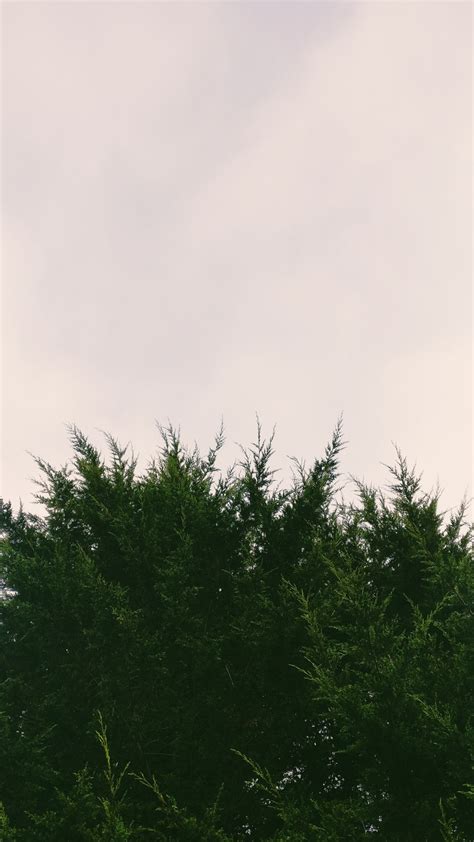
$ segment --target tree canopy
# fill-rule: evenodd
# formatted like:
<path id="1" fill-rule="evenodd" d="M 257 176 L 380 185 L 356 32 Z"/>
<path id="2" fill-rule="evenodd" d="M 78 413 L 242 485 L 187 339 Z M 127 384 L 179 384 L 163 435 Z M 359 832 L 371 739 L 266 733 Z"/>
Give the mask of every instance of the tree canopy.
<path id="1" fill-rule="evenodd" d="M 209 842 L 252 839 L 276 842 L 354 842 L 373 836 L 387 842 L 474 842 L 474 571 L 470 525 L 466 524 L 466 504 L 448 516 L 439 510 L 439 493 L 423 492 L 419 478 L 398 452 L 386 493 L 358 481 L 356 499 L 346 504 L 337 494 L 342 433 L 339 423 L 325 452 L 309 469 L 296 461 L 292 485 L 284 490 L 274 482 L 273 437 L 265 439 L 259 424 L 256 440 L 228 472 L 217 469 L 222 430 L 206 456 L 184 446 L 176 429 L 163 428 L 160 453 L 140 475 L 133 455 L 109 435 L 105 458 L 76 427 L 71 429 L 72 462 L 58 469 L 37 458 L 42 517 L 1 505 L 0 696 L 0 838 L 7 842 L 83 842 L 157 839 Z"/>

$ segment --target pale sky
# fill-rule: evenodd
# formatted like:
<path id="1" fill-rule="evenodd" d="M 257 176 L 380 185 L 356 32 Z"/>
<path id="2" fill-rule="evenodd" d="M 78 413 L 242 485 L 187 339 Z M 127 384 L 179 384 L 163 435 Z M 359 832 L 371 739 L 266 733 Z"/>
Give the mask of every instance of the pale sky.
<path id="1" fill-rule="evenodd" d="M 233 461 L 237 442 L 253 441 L 257 411 L 267 433 L 277 424 L 275 467 L 288 469 L 287 454 L 311 460 L 321 454 L 341 411 L 347 444 L 341 468 L 377 485 L 389 481 L 383 462 L 394 462 L 393 441 L 423 473 L 427 491 L 440 480 L 443 507 L 455 506 L 471 491 L 472 458 L 471 97 L 472 8 L 470 2 L 125 2 L 2 2 L 2 494 L 31 510 L 36 469 L 28 450 L 59 466 L 71 456 L 65 424 L 72 421 L 101 445 L 100 429 L 134 445 L 144 466 L 159 442 L 155 421 L 180 424 L 184 440 L 207 449 L 223 415 L 228 442 L 223 461 Z"/>

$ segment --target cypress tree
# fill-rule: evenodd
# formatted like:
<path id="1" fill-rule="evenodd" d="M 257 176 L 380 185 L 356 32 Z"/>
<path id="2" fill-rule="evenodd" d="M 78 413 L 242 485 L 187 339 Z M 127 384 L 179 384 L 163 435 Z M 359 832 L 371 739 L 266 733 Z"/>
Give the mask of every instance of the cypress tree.
<path id="1" fill-rule="evenodd" d="M 256 440 L 227 473 L 216 470 L 223 430 L 207 454 L 185 448 L 176 429 L 163 427 L 161 450 L 140 476 L 134 456 L 108 435 L 106 459 L 75 426 L 70 431 L 73 454 L 70 464 L 58 469 L 37 458 L 42 518 L 1 505 L 0 697 L 0 839 L 27 842 L 169 839 L 217 842 L 250 838 L 286 842 L 350 842 L 374 833 L 387 842 L 474 841 L 474 580 L 471 529 L 466 523 L 466 505 L 448 518 L 439 511 L 439 494 L 423 493 L 420 479 L 397 452 L 388 495 L 358 482 L 356 501 L 346 504 L 337 497 L 342 433 L 340 422 L 322 457 L 307 469 L 297 461 L 292 486 L 283 490 L 274 483 L 273 436 L 266 440 L 258 423 Z"/>

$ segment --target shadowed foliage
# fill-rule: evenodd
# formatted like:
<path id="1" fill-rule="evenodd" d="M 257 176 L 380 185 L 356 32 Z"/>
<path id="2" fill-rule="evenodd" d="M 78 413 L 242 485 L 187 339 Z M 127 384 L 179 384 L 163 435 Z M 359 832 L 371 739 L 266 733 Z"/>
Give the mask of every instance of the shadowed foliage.
<path id="1" fill-rule="evenodd" d="M 357 482 L 355 502 L 341 503 L 337 487 L 342 434 L 339 422 L 324 455 L 308 469 L 296 461 L 292 487 L 283 490 L 274 483 L 273 436 L 266 441 L 258 424 L 256 441 L 227 473 L 216 468 L 224 431 L 206 455 L 186 448 L 173 427 L 163 428 L 160 453 L 140 476 L 133 455 L 107 434 L 108 458 L 104 458 L 76 427 L 70 429 L 73 459 L 60 470 L 37 458 L 43 518 L 1 507 L 0 703 L 0 839 L 9 842 L 87 842 L 155 839 L 206 842 L 252 839 L 280 842 L 354 842 L 373 836 L 388 842 L 474 842 L 474 580 L 471 535 L 464 506 L 449 517 L 440 513 L 438 495 L 423 493 L 420 481 L 398 451 L 387 494 Z"/>

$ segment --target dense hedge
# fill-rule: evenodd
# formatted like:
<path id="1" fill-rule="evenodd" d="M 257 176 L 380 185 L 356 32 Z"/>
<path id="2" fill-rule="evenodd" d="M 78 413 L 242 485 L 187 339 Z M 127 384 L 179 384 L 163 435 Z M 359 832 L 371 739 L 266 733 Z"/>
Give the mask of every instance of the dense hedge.
<path id="1" fill-rule="evenodd" d="M 308 470 L 296 463 L 293 486 L 284 492 L 275 485 L 271 466 L 272 442 L 259 437 L 227 475 L 215 469 L 222 436 L 206 456 L 184 448 L 174 429 L 164 429 L 161 455 L 138 477 L 134 460 L 109 436 L 106 461 L 77 429 L 70 430 L 74 454 L 71 466 L 58 470 L 37 459 L 42 478 L 39 495 L 47 513 L 41 518 L 1 506 L 1 576 L 8 589 L 0 603 L 0 839 L 21 842 L 92 842 L 99 840 L 273 840 L 277 842 L 350 842 L 374 835 L 387 842 L 474 841 L 474 580 L 471 538 L 463 506 L 452 516 L 441 516 L 437 495 L 425 493 L 399 453 L 387 495 L 358 483 L 356 503 L 335 502 L 342 431 L 339 424 L 325 454 Z"/>

